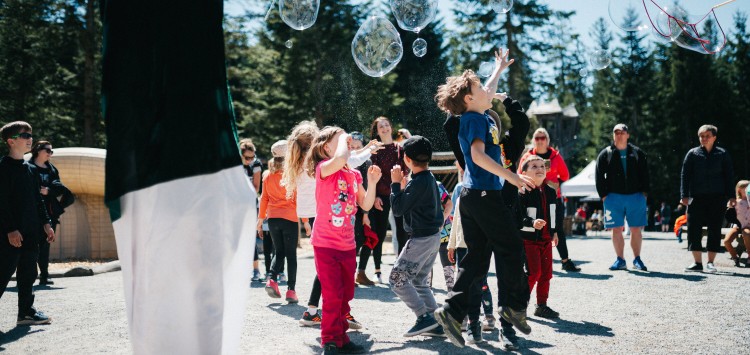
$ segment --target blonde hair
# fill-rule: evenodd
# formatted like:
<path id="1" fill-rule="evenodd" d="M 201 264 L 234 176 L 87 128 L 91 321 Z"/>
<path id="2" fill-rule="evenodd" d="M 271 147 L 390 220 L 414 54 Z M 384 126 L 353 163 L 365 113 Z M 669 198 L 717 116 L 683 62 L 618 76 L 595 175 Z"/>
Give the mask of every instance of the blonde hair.
<path id="1" fill-rule="evenodd" d="M 286 195 L 287 199 L 291 198 L 296 190 L 297 182 L 299 175 L 305 172 L 310 177 L 314 176 L 314 170 L 305 169 L 305 161 L 313 141 L 318 135 L 320 131 L 317 125 L 314 121 L 300 121 L 292 130 L 290 134 L 287 138 L 288 146 L 284 160 L 283 173 L 280 185 L 285 187 L 287 192 Z"/>
<path id="2" fill-rule="evenodd" d="M 465 70 L 461 76 L 448 77 L 445 84 L 439 86 L 435 98 L 438 108 L 443 111 L 455 115 L 460 115 L 464 113 L 467 108 L 464 100 L 465 96 L 471 94 L 471 88 L 473 84 L 477 84 L 481 86 L 481 82 L 478 76 L 471 70 Z"/>
<path id="3" fill-rule="evenodd" d="M 746 188 L 750 185 L 750 181 L 746 180 L 740 180 L 736 185 L 735 191 L 737 200 L 738 199 L 742 199 L 746 198 L 746 196 L 742 196 L 739 191 L 739 190 L 743 188 L 748 189 Z"/>
<path id="4" fill-rule="evenodd" d="M 284 170 L 284 161 L 285 161 L 284 157 L 274 157 L 269 160 L 269 167 L 270 173 L 275 173 L 280 171 L 283 172 Z"/>
<path id="5" fill-rule="evenodd" d="M 328 126 L 323 128 L 314 140 L 307 157 L 306 164 L 307 170 L 314 172 L 317 165 L 322 161 L 331 158 L 325 151 L 325 145 L 331 141 L 337 134 L 345 132 L 343 129 L 335 126 Z"/>
<path id="6" fill-rule="evenodd" d="M 550 143 L 550 136 L 548 132 L 545 128 L 539 127 L 541 128 L 536 129 L 533 134 L 532 136 L 533 138 L 536 134 L 541 133 L 545 135 L 547 139 L 547 142 Z"/>
<path id="7" fill-rule="evenodd" d="M 255 152 L 256 148 L 252 141 L 252 139 L 248 138 L 246 138 L 239 141 L 239 145 L 242 152 L 246 151 Z"/>

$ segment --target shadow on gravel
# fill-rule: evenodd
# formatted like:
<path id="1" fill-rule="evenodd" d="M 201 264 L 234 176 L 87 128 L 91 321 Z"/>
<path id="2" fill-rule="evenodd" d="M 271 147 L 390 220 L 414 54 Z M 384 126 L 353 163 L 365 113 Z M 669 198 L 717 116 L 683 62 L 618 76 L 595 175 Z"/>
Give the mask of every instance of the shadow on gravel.
<path id="1" fill-rule="evenodd" d="M 648 272 L 634 271 L 629 270 L 629 274 L 644 277 L 656 278 L 675 279 L 682 279 L 687 281 L 696 282 L 704 280 L 707 276 L 692 274 L 679 274 L 667 273 L 652 271 Z"/>
<path id="2" fill-rule="evenodd" d="M 591 261 L 583 260 L 574 260 L 574 263 L 577 265 L 582 265 L 591 263 Z M 561 260 L 557 259 L 554 259 L 553 262 L 555 264 L 561 264 Z"/>
<path id="3" fill-rule="evenodd" d="M 301 317 L 303 313 L 307 308 L 298 304 L 276 303 L 272 303 L 266 306 L 266 307 L 272 310 L 281 315 L 283 315 L 293 319 L 296 321 Z"/>
<path id="4" fill-rule="evenodd" d="M 58 287 L 46 285 L 36 285 L 32 288 L 34 288 L 34 290 L 63 290 L 67 288 L 63 287 Z"/>
<path id="5" fill-rule="evenodd" d="M 517 350 L 509 351 L 503 347 L 497 348 L 493 347 L 491 343 L 489 347 L 482 346 L 483 343 L 477 344 L 478 347 L 487 350 L 491 353 L 498 353 L 503 352 L 508 353 L 539 354 L 531 349 L 541 349 L 554 347 L 554 345 L 527 339 L 516 335 L 510 340 L 517 344 L 518 348 Z M 503 340 L 500 337 L 500 333 L 497 329 L 490 332 L 483 332 L 482 334 L 485 341 L 495 342 L 499 344 L 503 344 Z"/>
<path id="6" fill-rule="evenodd" d="M 574 334 L 579 335 L 587 335 L 596 336 L 613 337 L 614 335 L 611 328 L 595 323 L 584 321 L 580 323 L 569 321 L 562 319 L 547 320 L 536 318 L 528 318 L 529 321 L 548 326 L 557 330 L 557 332 Z"/>
<path id="7" fill-rule="evenodd" d="M 0 345 L 7 344 L 20 339 L 27 335 L 44 331 L 44 329 L 38 329 L 31 331 L 31 326 L 17 326 L 9 331 L 5 332 L 0 331 Z M 4 348 L 0 346 L 0 351 L 5 350 Z"/>
<path id="8" fill-rule="evenodd" d="M 365 299 L 376 300 L 384 302 L 401 302 L 393 291 L 391 291 L 389 287 L 374 285 L 376 286 L 360 286 L 355 289 L 355 299 Z"/>
<path id="9" fill-rule="evenodd" d="M 392 353 L 407 353 L 416 349 L 428 350 L 440 354 L 486 354 L 486 352 L 469 346 L 460 349 L 451 344 L 446 338 L 442 337 L 434 337 L 436 338 L 418 336 L 401 342 L 379 342 L 378 345 L 393 345 L 390 347 L 367 352 L 369 354 Z M 493 346 L 487 343 L 482 343 L 477 346 L 491 353 L 498 353 L 502 352 L 502 348 Z M 373 346 L 370 342 L 369 346 Z"/>
<path id="10" fill-rule="evenodd" d="M 608 280 L 614 276 L 610 274 L 594 274 L 578 273 L 572 272 L 572 273 L 553 271 L 553 275 L 556 277 L 571 278 L 578 279 L 601 280 Z"/>
<path id="11" fill-rule="evenodd" d="M 358 332 L 351 332 L 347 332 L 347 335 L 353 343 L 362 346 L 366 349 L 366 353 L 375 353 L 369 351 L 374 343 L 375 342 L 369 339 L 371 335 Z M 317 336 L 316 341 L 317 345 L 309 345 L 310 350 L 315 354 L 319 354 L 323 352 L 323 348 L 320 346 L 321 338 Z"/>

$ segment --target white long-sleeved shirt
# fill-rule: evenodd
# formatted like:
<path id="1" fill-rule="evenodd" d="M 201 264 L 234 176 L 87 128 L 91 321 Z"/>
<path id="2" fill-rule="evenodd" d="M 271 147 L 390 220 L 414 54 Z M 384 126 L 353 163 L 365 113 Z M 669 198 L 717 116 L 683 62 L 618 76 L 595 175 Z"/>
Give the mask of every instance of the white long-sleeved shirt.
<path id="1" fill-rule="evenodd" d="M 297 207 L 296 209 L 298 218 L 312 218 L 316 216 L 316 201 L 315 197 L 316 185 L 315 178 L 310 176 L 306 172 L 302 172 L 298 177 L 296 189 Z"/>
<path id="2" fill-rule="evenodd" d="M 467 248 L 467 245 L 465 244 L 462 226 L 461 220 L 460 213 L 455 213 L 454 215 L 453 222 L 449 239 L 447 248 L 450 249 L 463 248 Z M 460 202 L 460 198 L 456 200 L 455 206 L 455 210 L 459 211 L 458 205 Z"/>

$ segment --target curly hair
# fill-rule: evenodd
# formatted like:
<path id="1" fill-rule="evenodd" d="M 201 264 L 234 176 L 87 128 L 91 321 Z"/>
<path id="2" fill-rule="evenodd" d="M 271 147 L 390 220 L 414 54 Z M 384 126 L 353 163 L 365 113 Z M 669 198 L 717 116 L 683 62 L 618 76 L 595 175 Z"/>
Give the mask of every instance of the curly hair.
<path id="1" fill-rule="evenodd" d="M 447 113 L 454 115 L 460 115 L 465 112 L 467 108 L 464 100 L 465 96 L 471 94 L 471 88 L 473 84 L 482 85 L 479 77 L 471 70 L 466 70 L 459 76 L 448 77 L 445 84 L 439 86 L 435 97 L 435 101 L 439 109 Z"/>
<path id="2" fill-rule="evenodd" d="M 305 169 L 305 162 L 309 151 L 314 139 L 317 137 L 320 131 L 317 125 L 314 121 L 300 121 L 292 130 L 290 134 L 287 138 L 288 146 L 284 161 L 283 173 L 280 185 L 285 187 L 287 192 L 287 199 L 291 199 L 296 190 L 298 177 L 303 173 L 307 173 L 310 177 L 314 176 L 314 170 Z"/>

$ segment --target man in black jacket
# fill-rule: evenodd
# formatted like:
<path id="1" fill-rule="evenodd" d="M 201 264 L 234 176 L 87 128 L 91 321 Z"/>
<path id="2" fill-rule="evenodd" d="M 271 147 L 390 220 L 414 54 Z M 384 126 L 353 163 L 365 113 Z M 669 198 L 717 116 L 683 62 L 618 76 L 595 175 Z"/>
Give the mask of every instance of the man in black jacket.
<path id="1" fill-rule="evenodd" d="M 649 190 L 649 177 L 646 156 L 639 148 L 628 142 L 629 137 L 628 128 L 625 124 L 616 124 L 613 130 L 614 143 L 601 151 L 597 159 L 596 170 L 596 188 L 604 206 L 604 227 L 613 230 L 613 243 L 617 258 L 609 270 L 623 270 L 627 269 L 624 253 L 623 227 L 626 217 L 631 233 L 631 246 L 634 256 L 633 267 L 638 270 L 646 271 L 647 269 L 640 257 L 642 238 L 641 230 L 647 223 L 647 212 L 646 197 Z"/>
<path id="2" fill-rule="evenodd" d="M 707 225 L 708 235 L 706 247 L 708 254 L 708 261 L 706 265 L 706 272 L 717 272 L 713 264 L 716 253 L 721 251 L 721 226 L 728 199 L 732 207 L 736 201 L 733 189 L 733 166 L 729 154 L 724 149 L 715 146 L 717 127 L 710 125 L 702 125 L 698 131 L 700 146 L 692 149 L 686 154 L 682 167 L 681 176 L 681 192 L 682 204 L 687 206 L 688 220 L 688 249 L 692 252 L 695 262 L 684 270 L 691 272 L 703 272 L 702 259 L 702 227 Z"/>

